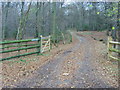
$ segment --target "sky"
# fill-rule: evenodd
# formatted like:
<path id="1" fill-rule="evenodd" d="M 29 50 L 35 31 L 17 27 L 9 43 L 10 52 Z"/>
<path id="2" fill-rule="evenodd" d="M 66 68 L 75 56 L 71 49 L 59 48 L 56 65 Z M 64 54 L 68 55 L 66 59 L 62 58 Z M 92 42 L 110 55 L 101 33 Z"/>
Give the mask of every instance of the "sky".
<path id="1" fill-rule="evenodd" d="M 120 0 L 33 0 L 32 1 L 37 2 L 37 1 L 40 2 L 45 2 L 52 1 L 57 2 L 61 2 L 65 1 L 66 3 L 75 2 L 106 2 L 104 1 L 109 2 L 116 2 L 120 1 Z M 8 1 L 13 2 L 21 2 L 22 1 L 29 2 L 32 0 L 4 0 L 0 0 L 0 2 L 10 2 Z"/>

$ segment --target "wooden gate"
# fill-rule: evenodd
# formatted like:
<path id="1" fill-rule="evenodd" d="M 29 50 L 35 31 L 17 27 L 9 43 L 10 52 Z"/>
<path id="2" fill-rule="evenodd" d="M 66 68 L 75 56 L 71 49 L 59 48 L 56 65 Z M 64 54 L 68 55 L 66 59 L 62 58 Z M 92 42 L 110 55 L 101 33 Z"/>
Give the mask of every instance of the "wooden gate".
<path id="1" fill-rule="evenodd" d="M 120 60 L 120 58 L 115 57 L 111 54 L 113 53 L 111 52 L 120 53 L 120 49 L 119 51 L 118 49 L 113 47 L 113 45 L 118 45 L 118 48 L 120 46 L 120 42 L 119 42 L 112 41 L 112 38 L 110 37 L 108 37 L 108 58 L 111 58 L 115 60 Z"/>
<path id="2" fill-rule="evenodd" d="M 3 44 L 3 47 L 1 47 L 0 48 L 0 54 L 2 57 L 1 59 L 0 57 L 0 61 L 2 61 L 10 59 L 19 57 L 24 56 L 30 55 L 33 54 L 37 54 L 45 52 L 50 50 L 50 36 L 44 37 L 43 38 L 41 34 L 40 38 L 30 39 L 20 40 L 8 41 L 0 42 L 0 45 L 2 46 Z M 8 57 L 8 56 L 3 53 L 8 53 L 15 52 L 18 51 L 17 55 L 16 53 L 12 54 L 13 56 Z M 27 50 L 29 49 L 37 49 L 37 52 L 36 50 L 32 50 L 32 52 L 28 52 Z M 26 53 L 25 53 L 21 51 L 26 50 Z M 33 42 L 35 43 L 32 43 Z M 27 44 L 24 44 L 25 43 Z"/>
<path id="3" fill-rule="evenodd" d="M 41 41 L 40 49 L 40 53 L 42 53 L 50 50 L 50 36 L 44 37 L 41 36 L 43 35 L 40 36 L 41 40 L 40 43 Z"/>

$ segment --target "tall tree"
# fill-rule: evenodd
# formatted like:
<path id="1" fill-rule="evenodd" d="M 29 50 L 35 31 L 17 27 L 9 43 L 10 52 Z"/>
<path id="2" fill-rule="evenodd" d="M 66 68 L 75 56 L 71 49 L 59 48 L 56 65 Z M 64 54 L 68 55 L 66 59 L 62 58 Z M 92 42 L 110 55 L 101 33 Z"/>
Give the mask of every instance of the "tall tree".
<path id="1" fill-rule="evenodd" d="M 118 42 L 120 42 L 120 0 L 118 3 L 118 11 L 117 20 L 118 32 Z M 119 69 L 118 74 L 119 79 L 118 77 L 118 83 L 120 86 L 120 61 L 118 61 L 118 71 Z M 118 58 L 120 58 L 120 52 L 118 55 Z M 118 46 L 119 51 L 120 50 L 120 46 Z"/>
<path id="2" fill-rule="evenodd" d="M 21 40 L 23 37 L 23 32 L 25 28 L 26 22 L 28 18 L 29 10 L 30 12 L 31 2 L 30 3 L 28 6 L 28 9 L 24 15 L 24 2 L 22 2 L 21 15 L 20 24 L 18 28 L 17 36 L 17 40 Z"/>
<path id="3" fill-rule="evenodd" d="M 36 31 L 35 29 L 36 33 L 35 37 L 38 37 L 40 34 L 39 29 L 39 25 L 38 27 L 39 23 L 38 25 L 39 21 L 39 17 L 38 16 L 40 15 L 38 15 L 40 8 L 39 3 L 41 2 L 37 2 L 36 9 L 37 9 L 36 14 Z"/>
<path id="4" fill-rule="evenodd" d="M 10 4 L 10 2 L 7 2 L 7 5 L 5 7 L 5 12 L 6 11 L 5 16 L 5 20 L 4 23 L 5 21 L 2 31 L 3 29 L 2 33 L 3 32 L 2 36 L 3 40 L 4 41 L 6 37 L 7 29 L 7 25 L 8 13 L 9 8 Z M 3 5 L 3 3 L 1 4 Z M 3 6 L 2 9 L 3 8 L 4 8 Z"/>
<path id="5" fill-rule="evenodd" d="M 20 21 L 17 33 L 17 35 L 16 39 L 19 40 L 23 38 L 19 36 L 22 36 L 19 34 L 22 34 L 23 22 L 24 16 L 23 18 L 24 8 L 24 2 L 22 2 L 21 12 Z"/>
<path id="6" fill-rule="evenodd" d="M 56 32 L 56 2 L 53 2 L 53 9 L 52 7 L 53 11 L 52 14 L 53 12 L 53 22 L 52 20 L 53 24 L 52 28 L 53 32 L 52 30 L 53 38 L 53 43 L 55 43 L 55 39 L 56 35 L 55 36 Z"/>

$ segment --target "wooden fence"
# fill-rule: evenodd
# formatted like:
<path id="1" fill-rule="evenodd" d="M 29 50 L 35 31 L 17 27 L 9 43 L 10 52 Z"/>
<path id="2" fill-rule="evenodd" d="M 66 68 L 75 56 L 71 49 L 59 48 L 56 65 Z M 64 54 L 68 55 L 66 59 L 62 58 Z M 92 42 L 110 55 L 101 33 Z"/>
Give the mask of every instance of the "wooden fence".
<path id="1" fill-rule="evenodd" d="M 17 55 L 4 58 L 1 58 L 0 61 L 2 61 L 18 57 L 23 56 L 25 56 L 33 54 L 37 54 L 45 52 L 50 50 L 50 36 L 44 37 L 42 37 L 42 34 L 39 38 L 33 39 L 20 40 L 8 41 L 0 42 L 0 45 L 2 45 L 2 48 L 0 48 L 1 49 L 0 54 L 4 55 L 2 54 L 7 53 L 9 53 L 17 51 L 18 52 Z M 22 50 L 26 50 L 27 51 L 29 49 L 35 49 L 36 47 L 36 51 L 22 54 L 20 54 L 21 49 Z M 33 42 L 35 44 L 29 44 L 29 42 Z M 12 47 L 16 49 L 11 49 Z M 24 43 L 26 44 L 23 44 Z"/>
<path id="2" fill-rule="evenodd" d="M 119 50 L 115 48 L 114 49 L 114 45 L 118 45 L 116 46 L 120 47 L 120 42 L 117 42 L 113 41 L 111 37 L 108 37 L 108 58 L 110 58 L 116 60 L 120 60 L 120 58 L 115 57 L 111 54 L 113 53 L 111 52 L 120 53 L 120 50 Z"/>

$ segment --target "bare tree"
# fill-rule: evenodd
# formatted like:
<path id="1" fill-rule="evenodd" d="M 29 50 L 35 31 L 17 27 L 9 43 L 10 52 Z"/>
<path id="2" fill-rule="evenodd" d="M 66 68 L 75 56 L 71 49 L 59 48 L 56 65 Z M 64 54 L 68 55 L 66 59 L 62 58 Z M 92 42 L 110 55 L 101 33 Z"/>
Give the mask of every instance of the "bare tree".
<path id="1" fill-rule="evenodd" d="M 3 34 L 2 34 L 3 42 L 5 40 L 6 37 L 6 32 L 7 32 L 7 19 L 8 19 L 8 10 L 9 10 L 10 2 L 7 2 L 7 5 L 5 6 L 5 11 L 7 12 L 5 13 L 5 21 L 4 21 L 5 23 L 4 23 L 3 29 L 2 29 L 3 31 L 2 30 Z M 3 6 L 1 7 L 4 8 Z M 3 5 L 3 4 L 2 4 Z"/>
<path id="2" fill-rule="evenodd" d="M 21 40 L 23 37 L 23 31 L 25 28 L 26 23 L 30 9 L 31 5 L 31 2 L 28 6 L 28 9 L 25 14 L 24 16 L 24 2 L 22 2 L 21 15 L 20 24 L 18 28 L 17 36 L 17 40 Z"/>

